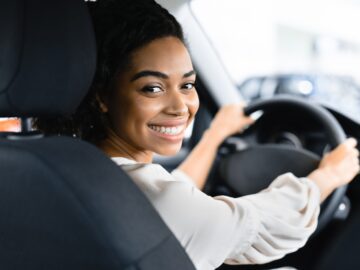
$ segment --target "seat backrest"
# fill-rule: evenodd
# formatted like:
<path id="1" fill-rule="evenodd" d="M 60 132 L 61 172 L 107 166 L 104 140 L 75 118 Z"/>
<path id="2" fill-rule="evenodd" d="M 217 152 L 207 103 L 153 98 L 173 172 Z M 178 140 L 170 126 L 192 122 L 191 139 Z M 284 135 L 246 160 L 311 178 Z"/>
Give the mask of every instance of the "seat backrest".
<path id="1" fill-rule="evenodd" d="M 4 135 L 0 141 L 0 269 L 145 269 L 195 269 L 184 250 L 143 194 L 118 166 L 95 147 L 78 139 L 59 136 L 51 137 L 21 134 Z M 0 2 L 0 117 L 19 116 L 23 117 L 50 116 L 72 112 L 84 96 L 91 82 L 95 67 L 95 44 L 89 16 L 83 0 L 50 1 L 46 0 L 5 0 Z"/>

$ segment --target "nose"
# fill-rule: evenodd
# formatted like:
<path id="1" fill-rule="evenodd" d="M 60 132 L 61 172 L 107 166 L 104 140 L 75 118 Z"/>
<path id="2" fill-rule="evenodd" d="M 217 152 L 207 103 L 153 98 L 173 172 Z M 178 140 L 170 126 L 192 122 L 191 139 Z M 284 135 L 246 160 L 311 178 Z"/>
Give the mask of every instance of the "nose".
<path id="1" fill-rule="evenodd" d="M 166 113 L 169 114 L 179 116 L 187 115 L 189 113 L 189 109 L 186 100 L 186 95 L 185 95 L 179 91 L 169 91 L 168 100 L 166 109 Z"/>

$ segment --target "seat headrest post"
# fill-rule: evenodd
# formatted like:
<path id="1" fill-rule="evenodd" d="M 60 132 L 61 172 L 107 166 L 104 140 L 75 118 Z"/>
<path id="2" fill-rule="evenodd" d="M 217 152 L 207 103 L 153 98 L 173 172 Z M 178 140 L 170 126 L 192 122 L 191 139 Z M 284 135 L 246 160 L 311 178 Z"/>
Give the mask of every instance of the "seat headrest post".
<path id="1" fill-rule="evenodd" d="M 32 131 L 32 118 L 22 117 L 20 118 L 21 126 L 21 132 L 23 133 L 27 133 Z"/>

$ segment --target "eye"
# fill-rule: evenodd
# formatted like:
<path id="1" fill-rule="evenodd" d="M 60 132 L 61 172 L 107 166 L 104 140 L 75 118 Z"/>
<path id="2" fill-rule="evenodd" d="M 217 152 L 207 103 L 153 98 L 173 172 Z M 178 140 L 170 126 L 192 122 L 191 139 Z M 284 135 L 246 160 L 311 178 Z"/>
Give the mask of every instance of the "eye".
<path id="1" fill-rule="evenodd" d="M 189 90 L 193 89 L 195 85 L 194 83 L 187 83 L 183 85 L 182 84 L 182 89 Z"/>
<path id="2" fill-rule="evenodd" d="M 163 91 L 161 87 L 159 86 L 144 86 L 146 87 L 142 88 L 142 91 L 146 93 L 158 93 Z"/>

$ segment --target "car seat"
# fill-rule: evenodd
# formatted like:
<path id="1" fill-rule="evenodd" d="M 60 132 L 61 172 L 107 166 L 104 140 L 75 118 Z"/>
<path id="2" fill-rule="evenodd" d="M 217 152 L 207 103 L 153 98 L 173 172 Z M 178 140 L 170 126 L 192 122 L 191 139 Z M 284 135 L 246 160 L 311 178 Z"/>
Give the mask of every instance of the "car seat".
<path id="1" fill-rule="evenodd" d="M 74 111 L 89 88 L 95 69 L 96 51 L 91 22 L 85 3 L 81 0 L 50 1 L 46 0 L 2 0 L 0 6 L 0 117 L 22 117 L 23 131 L 19 133 L 2 133 L 0 139 L 0 269 L 53 269 L 129 269 L 157 270 L 162 269 L 195 269 L 185 251 L 143 194 L 119 167 L 94 146 L 75 138 L 60 136 L 46 136 L 30 129 L 28 124 L 31 117 L 65 115 Z"/>

